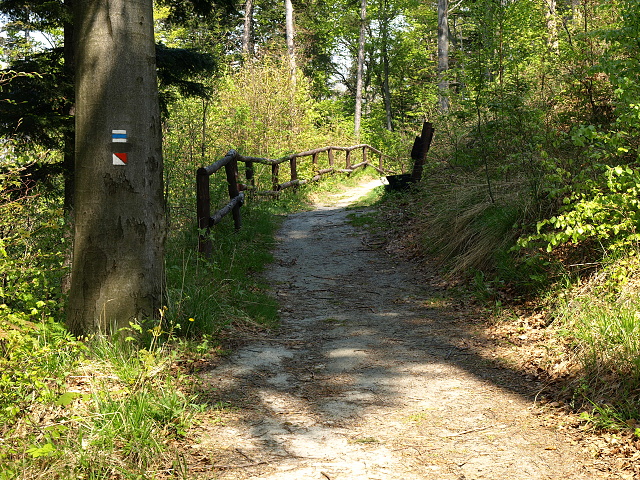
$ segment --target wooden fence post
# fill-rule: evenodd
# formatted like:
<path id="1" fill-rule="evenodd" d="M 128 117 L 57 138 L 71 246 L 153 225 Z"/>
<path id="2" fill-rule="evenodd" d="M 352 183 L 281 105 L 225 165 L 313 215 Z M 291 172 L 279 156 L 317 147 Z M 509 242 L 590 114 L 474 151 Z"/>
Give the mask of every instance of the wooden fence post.
<path id="1" fill-rule="evenodd" d="M 248 185 L 253 188 L 255 188 L 254 167 L 254 166 L 253 162 L 246 162 L 245 165 L 245 174 L 247 181 Z"/>
<path id="2" fill-rule="evenodd" d="M 346 152 L 345 165 L 345 169 L 350 169 L 351 165 L 351 150 L 347 150 Z"/>
<path id="3" fill-rule="evenodd" d="M 317 152 L 313 154 L 312 159 L 312 164 L 315 166 L 319 165 L 318 164 L 318 154 Z"/>
<path id="4" fill-rule="evenodd" d="M 279 185 L 279 181 L 278 177 L 279 171 L 279 164 L 272 164 L 272 188 L 274 191 L 278 191 Z"/>
<path id="5" fill-rule="evenodd" d="M 291 180 L 293 181 L 298 179 L 297 170 L 297 166 L 296 157 L 293 157 L 290 161 Z"/>
<path id="6" fill-rule="evenodd" d="M 367 162 L 367 146 L 363 147 L 363 152 L 362 156 L 363 160 L 361 161 L 366 162 Z M 366 169 L 366 164 L 365 167 Z"/>
<path id="7" fill-rule="evenodd" d="M 209 175 L 205 168 L 199 168 L 197 171 L 196 181 L 197 199 L 197 212 L 199 233 L 198 240 L 198 251 L 206 257 L 210 257 L 212 248 L 211 240 L 208 235 L 210 218 L 210 200 Z M 206 234 L 202 231 L 206 229 Z"/>
<path id="8" fill-rule="evenodd" d="M 228 189 L 230 200 L 232 200 L 240 194 L 237 182 L 238 171 L 237 164 L 237 154 L 234 153 L 233 159 L 224 166 L 228 184 Z M 233 206 L 232 214 L 234 221 L 234 225 L 236 230 L 240 229 L 242 225 L 241 215 L 240 212 L 241 202 Z"/>
<path id="9" fill-rule="evenodd" d="M 432 123 L 424 121 L 421 136 L 417 138 L 412 153 L 412 157 L 414 160 L 414 165 L 412 173 L 412 182 L 419 182 L 421 179 L 424 162 L 432 141 L 434 130 Z"/>
<path id="10" fill-rule="evenodd" d="M 332 167 L 334 166 L 334 158 L 333 151 L 332 149 L 328 149 L 328 154 L 329 166 Z"/>

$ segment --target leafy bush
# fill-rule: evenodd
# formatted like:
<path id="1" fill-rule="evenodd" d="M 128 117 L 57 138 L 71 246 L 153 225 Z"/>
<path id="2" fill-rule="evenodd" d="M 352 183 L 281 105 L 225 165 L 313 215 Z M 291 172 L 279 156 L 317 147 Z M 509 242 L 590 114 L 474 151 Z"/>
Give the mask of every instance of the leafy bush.
<path id="1" fill-rule="evenodd" d="M 520 240 L 518 245 L 525 247 L 538 243 L 544 244 L 548 253 L 555 247 L 570 242 L 575 244 L 587 240 L 595 240 L 608 253 L 618 253 L 638 244 L 639 237 L 637 230 L 640 223 L 640 173 L 629 166 L 606 167 L 605 181 L 602 186 L 596 183 L 590 184 L 590 188 L 575 193 L 562 199 L 564 204 L 557 215 L 537 223 L 537 234 L 530 235 Z"/>

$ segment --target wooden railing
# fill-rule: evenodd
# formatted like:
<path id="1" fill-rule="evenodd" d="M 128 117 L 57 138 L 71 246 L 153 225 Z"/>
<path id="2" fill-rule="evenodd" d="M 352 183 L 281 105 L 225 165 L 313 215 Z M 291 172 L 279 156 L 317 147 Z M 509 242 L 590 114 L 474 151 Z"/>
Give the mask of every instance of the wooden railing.
<path id="1" fill-rule="evenodd" d="M 361 144 L 350 147 L 329 146 L 290 155 L 277 159 L 271 159 L 243 156 L 239 154 L 234 150 L 230 150 L 224 157 L 208 167 L 198 168 L 196 175 L 197 205 L 198 226 L 201 232 L 199 239 L 199 252 L 208 257 L 211 253 L 212 245 L 207 233 L 211 227 L 218 223 L 229 213 L 233 214 L 235 228 L 240 229 L 242 225 L 240 208 L 244 202 L 245 195 L 244 191 L 248 190 L 264 195 L 275 194 L 287 188 L 294 187 L 318 180 L 324 175 L 335 172 L 350 173 L 361 167 L 370 166 L 383 175 L 389 173 L 383 167 L 383 153 L 369 145 Z M 225 168 L 230 202 L 222 208 L 211 214 L 209 177 L 221 169 Z M 328 156 L 328 168 L 316 170 L 313 177 L 306 179 L 298 179 L 298 159 L 306 157 L 312 157 L 312 165 L 316 168 L 319 164 L 319 155 L 325 152 Z M 271 190 L 261 191 L 256 191 L 254 171 L 254 163 L 271 165 Z M 280 165 L 285 162 L 289 162 L 290 168 L 290 179 L 283 183 L 279 183 Z M 238 162 L 244 162 L 246 166 L 245 176 L 249 185 L 238 184 Z M 345 151 L 345 168 L 336 168 L 335 151 Z M 362 158 L 360 162 L 352 164 L 352 151 L 362 149 Z M 373 165 L 368 159 L 368 152 L 378 155 L 378 165 Z"/>

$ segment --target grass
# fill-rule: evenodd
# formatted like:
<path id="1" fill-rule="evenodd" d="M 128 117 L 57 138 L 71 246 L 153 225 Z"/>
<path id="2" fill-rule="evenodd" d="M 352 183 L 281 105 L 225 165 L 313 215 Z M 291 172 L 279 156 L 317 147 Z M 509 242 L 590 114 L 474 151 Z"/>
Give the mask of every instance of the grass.
<path id="1" fill-rule="evenodd" d="M 133 348 L 130 344 L 106 339 L 94 339 L 89 350 L 96 355 L 89 355 L 72 369 L 71 374 L 60 382 L 58 391 L 62 392 L 54 402 L 40 401 L 31 402 L 29 408 L 2 427 L 2 453 L 0 457 L 0 478 L 4 480 L 13 479 L 64 479 L 153 478 L 147 472 L 168 463 L 167 445 L 184 434 L 196 409 L 192 395 L 183 392 L 184 380 L 173 378 L 165 347 L 152 351 Z"/>
<path id="2" fill-rule="evenodd" d="M 557 303 L 555 321 L 560 331 L 570 342 L 572 349 L 570 353 L 581 368 L 581 375 L 576 381 L 574 392 L 587 412 L 582 416 L 595 426 L 602 427 L 617 426 L 625 429 L 628 421 L 640 418 L 640 313 L 640 301 L 637 296 L 640 283 L 640 265 L 637 253 L 631 252 L 616 261 L 612 262 L 579 286 L 568 292 L 563 301 Z"/>

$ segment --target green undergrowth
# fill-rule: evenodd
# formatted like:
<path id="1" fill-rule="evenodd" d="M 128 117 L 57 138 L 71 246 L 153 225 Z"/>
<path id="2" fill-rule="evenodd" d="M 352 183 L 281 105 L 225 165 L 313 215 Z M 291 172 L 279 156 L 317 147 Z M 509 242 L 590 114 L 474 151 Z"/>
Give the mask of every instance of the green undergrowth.
<path id="1" fill-rule="evenodd" d="M 44 270 L 37 262 L 39 247 L 60 237 L 60 227 L 49 222 L 56 214 L 53 208 L 48 216 L 36 196 L 4 201 L 4 213 L 30 214 L 31 232 L 7 228 L 2 245 L 3 302 L 0 306 L 0 479 L 122 479 L 189 478 L 188 468 L 179 449 L 194 422 L 217 415 L 220 405 L 209 404 L 207 391 L 203 391 L 192 374 L 214 357 L 227 354 L 224 339 L 235 332 L 277 327 L 278 319 L 277 304 L 261 274 L 272 259 L 275 232 L 285 214 L 309 208 L 313 198 L 338 192 L 341 181 L 357 185 L 364 177 L 359 173 L 349 178 L 339 174 L 329 181 L 285 192 L 269 200 L 249 195 L 242 209 L 243 228 L 236 232 L 230 216 L 210 230 L 213 247 L 211 258 L 205 259 L 196 252 L 198 233 L 194 228 L 172 231 L 167 242 L 166 269 L 166 303 L 156 320 L 128 326 L 109 337 L 73 338 L 63 326 L 64 298 L 59 292 L 59 279 L 63 274 L 64 251 L 56 250 L 57 256 L 48 257 L 58 268 Z M 22 252 L 22 270 L 16 270 L 16 252 Z"/>
<path id="2" fill-rule="evenodd" d="M 196 252 L 197 232 L 180 232 L 170 239 L 166 263 L 167 283 L 167 310 L 164 327 L 165 331 L 192 338 L 204 335 L 218 336 L 226 327 L 238 323 L 269 326 L 274 326 L 277 320 L 277 307 L 273 298 L 268 295 L 268 286 L 259 275 L 272 259 L 271 253 L 275 231 L 279 223 L 279 217 L 273 214 L 274 206 L 259 202 L 242 208 L 243 227 L 236 233 L 231 217 L 212 228 L 208 236 L 212 244 L 211 258 L 205 258 Z"/>
<path id="3" fill-rule="evenodd" d="M 52 338 L 52 327 L 43 327 L 36 332 L 32 330 L 30 336 L 38 335 L 39 344 L 15 345 L 15 351 L 22 351 L 22 358 L 36 356 L 39 369 L 32 369 L 33 393 L 7 402 L 3 397 L 2 426 L 0 430 L 0 479 L 133 479 L 156 478 L 152 472 L 162 470 L 170 474 L 175 468 L 172 446 L 184 436 L 194 418 L 204 407 L 199 405 L 190 380 L 176 368 L 176 360 L 187 353 L 179 343 L 153 343 L 145 347 L 136 343 L 97 337 L 78 342 L 67 338 L 63 340 Z M 13 392 L 28 390 L 13 380 Z M 17 365 L 15 355 L 6 360 L 14 369 Z M 42 347 L 49 340 L 51 349 Z M 20 409 L 6 407 L 7 403 Z M 6 374 L 2 382 L 8 381 Z"/>

